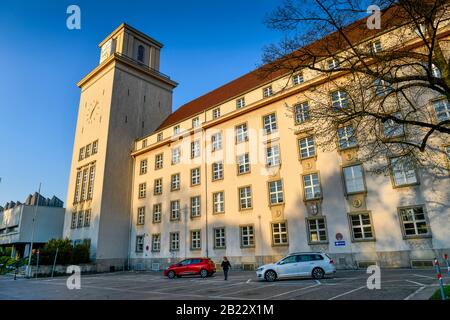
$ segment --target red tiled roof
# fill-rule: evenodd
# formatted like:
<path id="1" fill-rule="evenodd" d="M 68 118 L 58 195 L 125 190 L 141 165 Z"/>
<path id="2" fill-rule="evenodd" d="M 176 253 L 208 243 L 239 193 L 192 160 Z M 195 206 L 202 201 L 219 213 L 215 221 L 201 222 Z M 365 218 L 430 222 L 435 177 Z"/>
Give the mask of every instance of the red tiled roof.
<path id="1" fill-rule="evenodd" d="M 287 73 L 289 69 L 279 69 L 269 74 L 262 77 L 262 70 L 268 66 L 266 65 L 248 73 L 212 91 L 183 105 L 165 119 L 157 130 L 162 129 L 222 103 L 234 97 L 237 97 L 245 92 L 262 85 Z M 382 12 L 382 29 L 368 29 L 366 25 L 366 18 L 361 19 L 351 24 L 345 28 L 345 36 L 353 43 L 357 43 L 381 33 L 390 28 L 401 25 L 404 21 L 401 9 L 395 5 Z M 300 61 L 304 58 L 309 59 L 310 56 L 305 54 L 307 52 L 323 53 L 331 51 L 338 51 L 348 47 L 347 43 L 339 32 L 336 31 L 323 38 L 308 45 L 291 54 Z"/>

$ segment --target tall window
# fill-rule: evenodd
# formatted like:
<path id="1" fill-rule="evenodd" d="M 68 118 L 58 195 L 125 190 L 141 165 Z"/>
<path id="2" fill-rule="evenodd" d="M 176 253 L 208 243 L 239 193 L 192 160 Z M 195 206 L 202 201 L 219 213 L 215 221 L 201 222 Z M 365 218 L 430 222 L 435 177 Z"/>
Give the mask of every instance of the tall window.
<path id="1" fill-rule="evenodd" d="M 192 119 L 192 127 L 195 128 L 199 127 L 200 125 L 200 121 L 199 117 L 196 117 Z"/>
<path id="2" fill-rule="evenodd" d="M 71 221 L 71 229 L 75 229 L 77 225 L 77 212 L 72 212 Z"/>
<path id="3" fill-rule="evenodd" d="M 145 159 L 140 161 L 140 174 L 142 175 L 147 173 L 148 161 L 149 160 Z"/>
<path id="4" fill-rule="evenodd" d="M 288 243 L 288 237 L 287 226 L 285 222 L 281 222 L 279 223 L 273 223 L 271 224 L 272 228 L 272 239 L 273 245 L 287 245 Z"/>
<path id="5" fill-rule="evenodd" d="M 78 211 L 78 217 L 77 228 L 82 228 L 84 223 L 84 211 L 80 211 L 79 213 Z"/>
<path id="6" fill-rule="evenodd" d="M 85 157 L 85 158 L 89 157 L 91 154 L 91 144 L 89 144 L 86 146 Z"/>
<path id="7" fill-rule="evenodd" d="M 180 126 L 181 125 L 177 125 L 173 127 L 173 134 L 175 135 L 179 134 L 181 129 Z"/>
<path id="8" fill-rule="evenodd" d="M 303 159 L 315 156 L 315 151 L 314 140 L 313 136 L 309 136 L 298 140 L 300 153 L 300 158 Z"/>
<path id="9" fill-rule="evenodd" d="M 192 186 L 201 184 L 200 183 L 200 168 L 193 168 L 195 169 L 191 169 L 191 184 Z"/>
<path id="10" fill-rule="evenodd" d="M 213 213 L 224 213 L 224 204 L 225 206 L 224 199 L 224 193 L 222 190 L 221 192 L 217 192 L 213 193 Z"/>
<path id="11" fill-rule="evenodd" d="M 160 154 L 155 155 L 155 170 L 163 168 L 163 155 L 162 153 Z"/>
<path id="12" fill-rule="evenodd" d="M 368 50 L 369 54 L 374 54 L 378 53 L 382 51 L 382 47 L 381 42 L 380 40 L 375 40 L 377 41 L 369 42 L 368 46 Z"/>
<path id="13" fill-rule="evenodd" d="M 85 211 L 84 223 L 84 227 L 88 227 L 90 226 L 91 218 L 91 209 Z"/>
<path id="14" fill-rule="evenodd" d="M 145 49 L 143 45 L 139 45 L 138 47 L 138 51 L 137 60 L 142 63 L 144 63 L 144 57 Z"/>
<path id="15" fill-rule="evenodd" d="M 309 241 L 310 243 L 314 243 L 327 242 L 327 236 L 325 218 L 312 218 L 307 220 L 308 231 L 309 237 Z"/>
<path id="16" fill-rule="evenodd" d="M 384 122 L 383 127 L 384 125 L 384 135 L 389 138 L 394 137 L 400 136 L 404 134 L 403 125 L 395 122 L 393 119 L 389 119 Z M 398 119 L 401 119 L 401 115 L 400 112 L 395 112 L 397 113 L 392 114 L 392 116 Z"/>
<path id="17" fill-rule="evenodd" d="M 236 100 L 236 108 L 239 109 L 245 107 L 245 98 L 243 97 Z"/>
<path id="18" fill-rule="evenodd" d="M 391 163 L 394 185 L 397 186 L 402 186 L 414 184 L 418 183 L 418 182 L 414 165 L 410 157 L 406 156 L 402 157 L 391 158 Z"/>
<path id="19" fill-rule="evenodd" d="M 179 249 L 179 232 L 173 232 L 175 233 L 170 233 L 170 251 L 178 251 Z"/>
<path id="20" fill-rule="evenodd" d="M 268 183 L 269 189 L 270 204 L 273 205 L 279 204 L 284 202 L 283 188 L 281 180 L 275 180 L 277 181 L 272 181 Z"/>
<path id="21" fill-rule="evenodd" d="M 93 142 L 92 145 L 92 155 L 96 154 L 98 151 L 98 140 L 97 140 Z"/>
<path id="22" fill-rule="evenodd" d="M 222 249 L 226 248 L 226 247 L 225 228 L 223 227 L 219 228 L 215 228 L 214 231 L 214 248 L 217 249 Z"/>
<path id="23" fill-rule="evenodd" d="M 88 179 L 89 169 L 87 168 L 86 167 L 83 171 L 82 181 L 81 194 L 81 199 L 82 201 L 86 200 L 87 196 L 87 189 Z"/>
<path id="24" fill-rule="evenodd" d="M 304 82 L 304 78 L 302 73 L 298 73 L 293 76 L 292 81 L 294 86 L 298 85 Z"/>
<path id="25" fill-rule="evenodd" d="M 220 132 L 218 133 L 216 133 L 211 136 L 212 150 L 213 151 L 219 150 L 222 149 L 222 136 Z"/>
<path id="26" fill-rule="evenodd" d="M 138 254 L 139 253 L 143 252 L 144 244 L 144 237 L 143 235 L 140 235 L 136 236 L 136 245 L 135 250 Z"/>
<path id="27" fill-rule="evenodd" d="M 79 161 L 84 159 L 85 155 L 84 157 L 85 147 L 81 147 L 83 148 L 80 148 L 79 155 Z"/>
<path id="28" fill-rule="evenodd" d="M 415 206 L 413 207 L 403 208 L 399 209 L 400 218 L 402 223 L 402 229 L 404 237 L 425 236 L 429 235 L 429 230 L 426 219 L 423 207 L 421 206 Z"/>
<path id="29" fill-rule="evenodd" d="M 244 142 L 248 140 L 248 133 L 247 124 L 245 123 L 243 124 L 241 124 L 235 127 L 236 143 L 239 143 Z"/>
<path id="30" fill-rule="evenodd" d="M 444 99 L 436 101 L 433 103 L 436 114 L 436 116 L 439 122 L 445 121 L 450 119 L 450 104 L 448 100 Z"/>
<path id="31" fill-rule="evenodd" d="M 370 215 L 369 213 L 353 213 L 355 214 L 350 214 L 350 218 L 352 234 L 355 240 L 369 240 L 374 239 L 373 230 Z"/>
<path id="32" fill-rule="evenodd" d="M 89 181 L 87 195 L 87 199 L 92 199 L 93 197 L 94 180 L 95 176 L 95 165 L 92 165 L 89 170 Z"/>
<path id="33" fill-rule="evenodd" d="M 159 178 L 154 180 L 154 195 L 158 195 L 162 194 L 162 178 Z"/>
<path id="34" fill-rule="evenodd" d="M 174 221 L 176 220 L 180 220 L 180 202 L 179 200 L 175 200 L 170 202 L 171 212 L 170 220 Z"/>
<path id="35" fill-rule="evenodd" d="M 200 156 L 200 140 L 196 140 L 192 142 L 191 143 L 191 158 L 195 158 Z"/>
<path id="36" fill-rule="evenodd" d="M 272 96 L 273 94 L 272 86 L 268 86 L 268 87 L 263 88 L 263 97 L 266 98 Z"/>
<path id="37" fill-rule="evenodd" d="M 266 149 L 266 165 L 270 167 L 273 166 L 277 166 L 280 164 L 279 151 L 279 144 L 271 146 L 267 148 Z"/>
<path id="38" fill-rule="evenodd" d="M 249 157 L 249 153 L 244 153 L 246 154 L 240 155 L 237 158 L 237 164 L 238 174 L 242 174 L 250 172 L 250 166 Z"/>
<path id="39" fill-rule="evenodd" d="M 339 68 L 340 64 L 338 59 L 334 58 L 329 60 L 328 61 L 328 70 L 330 70 Z"/>
<path id="40" fill-rule="evenodd" d="M 191 250 L 200 250 L 201 248 L 201 231 L 199 230 L 194 230 L 192 231 L 191 232 Z"/>
<path id="41" fill-rule="evenodd" d="M 221 116 L 221 112 L 220 108 L 216 108 L 212 110 L 212 118 L 215 119 L 219 118 Z"/>
<path id="42" fill-rule="evenodd" d="M 152 252 L 160 252 L 161 246 L 161 235 L 159 234 L 153 234 L 152 237 Z"/>
<path id="43" fill-rule="evenodd" d="M 81 183 L 82 171 L 80 170 L 78 170 L 76 176 L 76 181 L 74 197 L 74 203 L 80 202 L 79 201 L 80 189 Z"/>
<path id="44" fill-rule="evenodd" d="M 241 226 L 240 228 L 241 242 L 241 246 L 244 247 L 252 247 L 255 245 L 254 238 L 254 229 L 252 225 L 248 225 L 246 226 Z"/>
<path id="45" fill-rule="evenodd" d="M 153 217 L 152 219 L 153 223 L 157 223 L 161 222 L 161 203 L 158 203 L 153 205 Z"/>
<path id="46" fill-rule="evenodd" d="M 240 208 L 241 210 L 248 209 L 252 208 L 252 191 L 250 186 L 246 186 L 238 189 L 239 193 Z"/>
<path id="47" fill-rule="evenodd" d="M 309 120 L 310 119 L 309 108 L 308 102 L 304 102 L 294 106 L 295 118 L 296 125 L 297 124 L 299 124 Z"/>
<path id="48" fill-rule="evenodd" d="M 159 142 L 163 140 L 163 132 L 159 132 L 157 135 L 157 142 Z"/>
<path id="49" fill-rule="evenodd" d="M 304 193 L 305 199 L 305 200 L 309 200 L 321 198 L 321 191 L 319 177 L 318 173 L 314 173 L 312 174 L 308 174 L 303 176 Z"/>
<path id="50" fill-rule="evenodd" d="M 145 222 L 145 207 L 139 207 L 138 209 L 137 220 L 137 224 L 139 225 L 143 225 Z"/>
<path id="51" fill-rule="evenodd" d="M 143 139 L 142 142 L 142 148 L 146 148 L 147 146 L 148 140 L 147 139 Z"/>
<path id="52" fill-rule="evenodd" d="M 263 124 L 264 134 L 270 134 L 276 131 L 277 131 L 277 127 L 276 114 L 274 113 L 271 114 L 263 117 Z"/>
<path id="53" fill-rule="evenodd" d="M 178 172 L 177 174 L 173 174 L 171 177 L 171 191 L 175 191 L 180 189 L 180 175 Z"/>
<path id="54" fill-rule="evenodd" d="M 146 183 L 141 183 L 140 185 L 139 183 L 138 192 L 138 197 L 141 198 L 145 198 L 146 196 Z"/>
<path id="55" fill-rule="evenodd" d="M 342 127 L 338 129 L 338 137 L 339 147 L 340 149 L 344 149 L 353 147 L 357 145 L 356 138 L 353 131 L 353 126 L 351 125 L 347 125 L 349 126 Z"/>
<path id="56" fill-rule="evenodd" d="M 191 197 L 191 217 L 200 217 L 201 213 L 200 208 L 201 201 L 200 203 L 200 196 L 194 196 L 196 197 Z"/>
<path id="57" fill-rule="evenodd" d="M 181 156 L 181 151 L 180 147 L 175 147 L 177 148 L 172 149 L 172 164 L 178 164 L 180 162 Z"/>
<path id="58" fill-rule="evenodd" d="M 342 90 L 338 90 L 331 93 L 332 107 L 335 111 L 339 110 L 343 108 L 347 108 L 348 106 L 348 95 L 346 91 Z"/>
<path id="59" fill-rule="evenodd" d="M 220 161 L 212 164 L 212 181 L 224 179 L 223 178 L 223 163 L 224 162 Z"/>
<path id="60" fill-rule="evenodd" d="M 345 185 L 347 195 L 348 194 L 356 193 L 365 191 L 365 187 L 363 173 L 362 165 L 355 165 L 351 166 L 345 167 L 344 166 L 343 171 Z"/>

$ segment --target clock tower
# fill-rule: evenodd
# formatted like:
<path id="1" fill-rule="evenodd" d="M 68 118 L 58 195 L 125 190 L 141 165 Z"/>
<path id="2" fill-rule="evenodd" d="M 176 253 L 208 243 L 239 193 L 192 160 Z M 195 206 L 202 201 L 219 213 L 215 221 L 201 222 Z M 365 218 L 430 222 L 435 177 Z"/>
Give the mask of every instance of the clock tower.
<path id="1" fill-rule="evenodd" d="M 81 91 L 71 168 L 68 188 L 66 216 L 63 235 L 76 242 L 86 242 L 90 244 L 91 259 L 96 263 L 98 271 L 121 268 L 127 264 L 129 244 L 132 178 L 133 168 L 131 154 L 136 139 L 154 131 L 171 112 L 172 106 L 172 91 L 178 84 L 159 71 L 162 44 L 128 25 L 122 24 L 100 44 L 100 64 L 77 84 Z"/>

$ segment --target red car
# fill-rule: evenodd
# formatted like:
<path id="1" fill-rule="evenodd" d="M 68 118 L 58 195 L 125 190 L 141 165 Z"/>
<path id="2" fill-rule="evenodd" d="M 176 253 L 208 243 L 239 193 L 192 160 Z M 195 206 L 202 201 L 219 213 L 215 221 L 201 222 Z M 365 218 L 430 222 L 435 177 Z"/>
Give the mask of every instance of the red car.
<path id="1" fill-rule="evenodd" d="M 192 258 L 183 260 L 176 264 L 170 266 L 164 271 L 164 275 L 171 279 L 187 275 L 199 275 L 203 278 L 213 275 L 216 271 L 215 264 L 211 259 L 207 258 Z"/>

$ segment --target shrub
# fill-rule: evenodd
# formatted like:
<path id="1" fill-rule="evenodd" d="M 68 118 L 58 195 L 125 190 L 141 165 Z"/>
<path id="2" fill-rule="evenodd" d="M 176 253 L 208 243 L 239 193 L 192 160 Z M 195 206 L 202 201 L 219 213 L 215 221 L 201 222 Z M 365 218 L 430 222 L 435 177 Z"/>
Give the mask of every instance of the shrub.
<path id="1" fill-rule="evenodd" d="M 56 264 L 62 265 L 86 263 L 90 262 L 89 255 L 89 251 L 90 247 L 87 242 L 73 246 L 70 240 L 66 238 L 67 239 L 52 239 L 40 250 L 39 259 L 39 265 L 53 265 L 57 249 L 59 254 L 57 255 Z"/>

